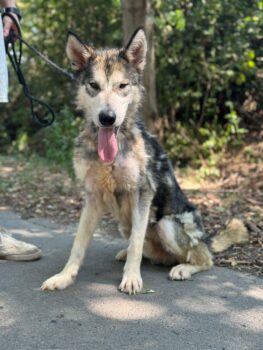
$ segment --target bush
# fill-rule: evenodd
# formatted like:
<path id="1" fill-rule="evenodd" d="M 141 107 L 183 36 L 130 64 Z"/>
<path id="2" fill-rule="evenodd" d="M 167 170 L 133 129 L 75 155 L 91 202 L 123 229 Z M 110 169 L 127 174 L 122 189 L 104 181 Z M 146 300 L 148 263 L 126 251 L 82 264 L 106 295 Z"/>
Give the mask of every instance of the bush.
<path id="1" fill-rule="evenodd" d="M 64 109 L 60 112 L 58 117 L 52 126 L 41 130 L 33 137 L 31 144 L 40 156 L 44 157 L 48 161 L 55 164 L 60 164 L 64 166 L 71 171 L 72 167 L 72 153 L 74 145 L 74 141 L 78 134 L 81 122 L 81 117 L 75 117 L 68 107 L 64 107 Z"/>
<path id="2" fill-rule="evenodd" d="M 80 117 L 75 117 L 71 110 L 67 107 L 63 107 L 65 108 L 58 114 L 56 119 L 52 126 L 46 128 L 40 129 L 30 137 L 25 131 L 20 133 L 9 149 L 9 153 L 13 153 L 17 154 L 17 152 L 22 153 L 28 157 L 32 157 L 39 156 L 50 165 L 61 166 L 69 170 L 70 174 L 73 172 L 72 163 L 72 155 L 75 138 L 77 137 L 82 121 Z"/>
<path id="3" fill-rule="evenodd" d="M 214 153 L 224 151 L 228 145 L 238 142 L 242 137 L 246 128 L 251 126 L 251 120 L 246 120 L 247 114 L 244 110 L 244 104 L 247 98 L 256 102 L 258 112 L 262 107 L 262 100 L 260 93 L 263 87 L 263 83 L 258 74 L 262 68 L 262 61 L 261 29 L 263 22 L 263 1 L 249 0 L 227 0 L 193 1 L 189 0 L 167 1 L 155 0 L 157 30 L 156 34 L 157 68 L 157 83 L 160 114 L 165 116 L 165 141 L 168 152 L 180 162 L 192 160 L 196 163 L 210 157 L 214 158 Z"/>

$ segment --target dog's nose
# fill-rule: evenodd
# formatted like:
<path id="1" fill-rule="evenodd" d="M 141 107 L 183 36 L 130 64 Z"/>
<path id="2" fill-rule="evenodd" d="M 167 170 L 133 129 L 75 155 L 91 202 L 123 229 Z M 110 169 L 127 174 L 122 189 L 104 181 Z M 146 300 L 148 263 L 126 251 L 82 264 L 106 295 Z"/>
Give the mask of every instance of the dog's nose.
<path id="1" fill-rule="evenodd" d="M 108 109 L 106 110 L 102 110 L 99 114 L 99 120 L 102 126 L 112 126 L 114 123 L 116 119 L 116 114 L 112 110 L 108 110 Z"/>

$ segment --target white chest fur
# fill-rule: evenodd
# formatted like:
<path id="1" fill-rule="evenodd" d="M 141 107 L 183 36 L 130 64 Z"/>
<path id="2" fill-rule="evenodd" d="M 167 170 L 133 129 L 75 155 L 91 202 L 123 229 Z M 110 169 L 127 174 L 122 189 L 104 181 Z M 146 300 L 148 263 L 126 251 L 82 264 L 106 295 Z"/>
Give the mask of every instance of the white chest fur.
<path id="1" fill-rule="evenodd" d="M 145 151 L 144 142 L 142 137 L 138 136 L 133 144 L 132 150 L 124 155 L 120 152 L 112 165 L 108 165 L 99 160 L 88 160 L 81 158 L 74 158 L 74 164 L 76 175 L 83 183 L 87 191 L 92 192 L 100 192 L 104 193 L 106 192 L 113 193 L 116 189 L 130 192 L 136 190 L 141 175 L 145 173 L 147 161 L 147 155 Z"/>
<path id="2" fill-rule="evenodd" d="M 121 155 L 117 157 L 113 165 L 107 165 L 100 161 L 93 161 L 81 159 L 75 160 L 74 165 L 77 177 L 83 182 L 87 191 L 92 192 L 108 192 L 113 193 L 116 189 L 130 192 L 135 190 L 139 181 L 141 172 L 143 171 L 139 160 L 135 156 L 133 152 L 129 152 L 125 158 Z"/>

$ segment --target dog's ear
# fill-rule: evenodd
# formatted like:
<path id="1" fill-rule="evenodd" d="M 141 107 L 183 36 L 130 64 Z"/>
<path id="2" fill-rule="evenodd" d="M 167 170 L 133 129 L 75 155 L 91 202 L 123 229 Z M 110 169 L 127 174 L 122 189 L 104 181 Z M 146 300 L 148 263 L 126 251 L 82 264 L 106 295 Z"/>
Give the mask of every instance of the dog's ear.
<path id="1" fill-rule="evenodd" d="M 124 51 L 125 55 L 130 63 L 139 71 L 142 72 L 144 68 L 146 63 L 147 43 L 147 42 L 144 30 L 142 28 L 138 28 L 134 33 L 131 38 L 129 42 L 126 46 Z"/>
<path id="2" fill-rule="evenodd" d="M 90 57 L 94 56 L 94 50 L 91 48 L 85 45 L 80 39 L 74 32 L 69 31 L 68 33 L 66 49 L 66 53 L 71 63 L 72 68 L 75 72 L 76 71 L 83 69 L 87 63 Z"/>

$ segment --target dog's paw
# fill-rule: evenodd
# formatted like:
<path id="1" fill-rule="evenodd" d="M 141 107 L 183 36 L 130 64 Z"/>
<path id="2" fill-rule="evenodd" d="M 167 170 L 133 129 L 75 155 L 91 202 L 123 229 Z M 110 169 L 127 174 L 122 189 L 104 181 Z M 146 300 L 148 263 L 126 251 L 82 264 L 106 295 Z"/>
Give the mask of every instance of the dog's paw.
<path id="1" fill-rule="evenodd" d="M 171 269 L 169 275 L 169 279 L 174 280 L 185 280 L 190 278 L 191 277 L 191 273 L 188 265 L 183 264 L 175 266 Z"/>
<path id="2" fill-rule="evenodd" d="M 51 291 L 56 290 L 61 290 L 66 288 L 70 285 L 74 283 L 74 279 L 71 275 L 67 274 L 65 274 L 59 273 L 61 274 L 57 274 L 46 280 L 42 285 L 40 289 L 43 291 L 47 291 L 47 290 Z"/>
<path id="3" fill-rule="evenodd" d="M 115 258 L 116 260 L 121 262 L 125 262 L 127 258 L 127 251 L 126 249 L 122 249 L 124 250 L 120 250 L 116 255 Z"/>
<path id="4" fill-rule="evenodd" d="M 121 284 L 119 285 L 119 289 L 121 292 L 128 293 L 129 295 L 138 293 L 142 290 L 143 284 L 142 278 L 141 278 L 140 274 L 128 274 L 124 273 Z"/>

